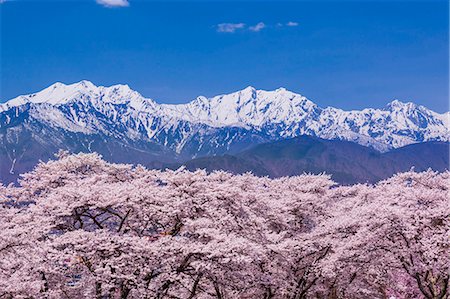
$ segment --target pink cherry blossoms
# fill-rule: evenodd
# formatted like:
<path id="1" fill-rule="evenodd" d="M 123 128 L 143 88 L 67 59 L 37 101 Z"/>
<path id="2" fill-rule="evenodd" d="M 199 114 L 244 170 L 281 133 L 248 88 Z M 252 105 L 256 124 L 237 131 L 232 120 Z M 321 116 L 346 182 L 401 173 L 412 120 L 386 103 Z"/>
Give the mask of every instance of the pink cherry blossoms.
<path id="1" fill-rule="evenodd" d="M 338 186 L 326 175 L 306 175 L 276 179 L 255 176 L 251 174 L 235 175 L 219 171 L 208 174 L 204 171 L 189 172 L 183 169 L 172 171 L 149 170 L 139 166 L 107 163 L 96 154 L 69 155 L 62 153 L 57 160 L 39 164 L 33 171 L 23 176 L 19 186 L 0 187 L 0 298 L 218 298 L 422 298 L 437 299 L 449 298 L 450 230 L 449 172 L 402 173 L 375 185 Z"/>

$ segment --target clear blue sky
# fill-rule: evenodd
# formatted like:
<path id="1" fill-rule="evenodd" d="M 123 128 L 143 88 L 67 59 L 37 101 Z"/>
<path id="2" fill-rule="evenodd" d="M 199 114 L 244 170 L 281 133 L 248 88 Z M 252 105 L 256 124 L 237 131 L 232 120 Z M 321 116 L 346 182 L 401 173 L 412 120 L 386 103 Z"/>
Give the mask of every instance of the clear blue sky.
<path id="1" fill-rule="evenodd" d="M 243 2 L 195 1 L 163 1 L 159 2 L 130 0 L 127 7 L 106 7 L 93 0 L 65 1 L 33 1 L 9 0 L 1 4 L 1 102 L 19 95 L 35 92 L 57 81 L 71 83 L 86 79 L 98 85 L 125 83 L 146 96 L 165 103 L 186 102 L 200 95 L 210 96 L 234 91 L 250 85 L 262 89 L 274 89 L 282 86 L 307 96 L 321 106 L 334 106 L 346 109 L 356 109 L 369 106 L 382 107 L 394 98 L 420 103 L 440 112 L 448 110 L 448 1 L 339 1 Z M 265 24 L 256 28 L 249 29 L 260 22 Z M 245 24 L 241 25 L 217 25 L 222 23 Z M 122 2 L 126 0 L 101 0 Z"/>

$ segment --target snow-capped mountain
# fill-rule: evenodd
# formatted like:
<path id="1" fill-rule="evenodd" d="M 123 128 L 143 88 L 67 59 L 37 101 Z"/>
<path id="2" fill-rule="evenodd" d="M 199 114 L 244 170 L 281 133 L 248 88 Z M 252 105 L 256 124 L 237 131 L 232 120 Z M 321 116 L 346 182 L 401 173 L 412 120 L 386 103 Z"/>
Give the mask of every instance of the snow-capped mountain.
<path id="1" fill-rule="evenodd" d="M 215 127 L 228 127 L 235 126 L 249 128 L 262 132 L 272 137 L 281 138 L 293 137 L 301 135 L 312 135 L 327 139 L 340 139 L 352 141 L 384 151 L 418 142 L 439 140 L 449 141 L 449 135 L 450 113 L 438 114 L 424 107 L 410 103 L 405 103 L 395 100 L 388 104 L 385 109 L 365 109 L 361 111 L 346 111 L 331 107 L 322 109 L 305 97 L 282 88 L 272 91 L 256 90 L 251 86 L 241 91 L 226 95 L 217 96 L 210 99 L 199 97 L 195 100 L 185 105 L 170 106 L 179 112 L 179 117 L 191 122 L 196 121 Z"/>
<path id="2" fill-rule="evenodd" d="M 88 80 L 69 85 L 57 83 L 37 93 L 20 96 L 0 105 L 0 145 L 9 165 L 25 156 L 25 152 L 31 150 L 28 140 L 33 140 L 33 149 L 49 153 L 59 148 L 82 151 L 100 151 L 104 155 L 116 156 L 128 151 L 128 155 L 135 157 L 137 152 L 151 153 L 153 159 L 188 159 L 194 157 L 236 152 L 258 143 L 303 135 L 317 136 L 326 139 L 339 139 L 351 141 L 383 151 L 413 143 L 428 141 L 450 141 L 450 113 L 439 114 L 416 104 L 393 101 L 383 109 L 366 109 L 359 111 L 346 111 L 332 107 L 321 108 L 305 97 L 282 88 L 271 91 L 259 90 L 249 87 L 237 92 L 208 98 L 201 96 L 186 104 L 173 105 L 161 104 L 144 97 L 126 85 L 115 85 L 110 87 L 96 86 Z"/>

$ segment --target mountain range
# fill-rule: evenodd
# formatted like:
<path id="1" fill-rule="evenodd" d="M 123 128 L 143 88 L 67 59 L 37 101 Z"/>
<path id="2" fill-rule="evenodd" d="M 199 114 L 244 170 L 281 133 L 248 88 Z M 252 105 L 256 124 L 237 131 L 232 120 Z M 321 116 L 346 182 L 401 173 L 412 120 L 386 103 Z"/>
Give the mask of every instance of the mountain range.
<path id="1" fill-rule="evenodd" d="M 439 114 L 423 106 L 394 100 L 382 109 L 368 109 L 347 111 L 332 107 L 322 108 L 303 96 L 282 88 L 271 91 L 259 90 L 251 87 L 232 93 L 208 98 L 200 96 L 186 104 L 168 105 L 146 98 L 126 85 L 116 85 L 108 87 L 96 86 L 88 80 L 69 85 L 56 83 L 39 92 L 14 98 L 0 105 L 0 180 L 7 182 L 15 180 L 18 174 L 29 170 L 40 160 L 48 160 L 59 148 L 75 152 L 100 152 L 106 159 L 116 162 L 139 163 L 152 167 L 183 163 L 194 165 L 190 160 L 218 156 L 242 157 L 243 153 L 263 144 L 292 139 L 304 135 L 316 137 L 320 140 L 348 141 L 361 145 L 372 152 L 382 155 L 410 144 L 420 143 L 439 144 L 450 140 L 450 112 Z"/>

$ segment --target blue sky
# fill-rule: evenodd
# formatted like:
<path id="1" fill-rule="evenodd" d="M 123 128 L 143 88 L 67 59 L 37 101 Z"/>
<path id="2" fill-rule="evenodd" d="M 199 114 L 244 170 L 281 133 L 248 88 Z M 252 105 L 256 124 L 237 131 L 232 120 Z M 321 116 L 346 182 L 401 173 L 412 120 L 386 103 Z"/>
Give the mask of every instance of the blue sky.
<path id="1" fill-rule="evenodd" d="M 382 107 L 394 98 L 420 103 L 440 112 L 448 110 L 448 2 L 443 0 L 412 1 L 267 1 L 261 2 L 181 1 L 97 0 L 105 2 L 113 1 L 112 6 L 103 5 L 93 0 L 66 1 L 33 1 L 9 0 L 0 4 L 1 24 L 1 102 L 19 95 L 35 92 L 57 81 L 71 83 L 86 79 L 98 85 L 125 83 L 146 96 L 165 103 L 184 103 L 200 95 L 210 96 L 234 91 L 250 85 L 262 89 L 274 89 L 282 86 L 307 96 L 321 106 L 334 106 L 346 109 L 357 109 L 365 107 Z"/>

